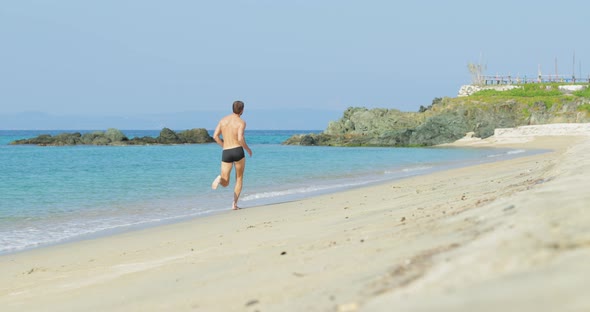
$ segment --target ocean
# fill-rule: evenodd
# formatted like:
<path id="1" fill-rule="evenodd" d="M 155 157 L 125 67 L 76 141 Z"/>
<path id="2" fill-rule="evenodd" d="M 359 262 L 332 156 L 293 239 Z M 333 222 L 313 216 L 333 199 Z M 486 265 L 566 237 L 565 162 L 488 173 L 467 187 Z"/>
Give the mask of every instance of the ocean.
<path id="1" fill-rule="evenodd" d="M 202 217 L 231 209 L 233 194 L 233 173 L 230 187 L 211 190 L 210 184 L 220 171 L 221 148 L 217 144 L 129 146 L 75 146 L 51 147 L 8 145 L 11 141 L 41 135 L 75 131 L 14 131 L 0 130 L 0 255 L 27 249 L 198 217 Z M 397 148 L 285 146 L 280 144 L 294 134 L 320 131 L 246 130 L 246 139 L 253 151 L 253 157 L 247 157 L 243 189 L 239 204 L 243 208 L 254 210 L 256 206 L 295 200 L 447 169 L 527 155 L 540 152 L 508 149 L 436 148 Z M 128 137 L 159 136 L 159 130 L 122 130 Z"/>

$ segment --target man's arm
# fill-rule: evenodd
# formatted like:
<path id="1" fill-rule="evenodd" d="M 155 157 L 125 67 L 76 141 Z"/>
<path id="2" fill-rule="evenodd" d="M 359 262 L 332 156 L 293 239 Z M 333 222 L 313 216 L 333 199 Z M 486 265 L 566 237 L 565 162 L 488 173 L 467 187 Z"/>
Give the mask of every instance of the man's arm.
<path id="1" fill-rule="evenodd" d="M 247 145 L 244 134 L 245 130 L 246 124 L 244 121 L 240 126 L 238 130 L 238 141 L 241 146 L 246 150 L 250 157 L 252 156 L 252 152 L 248 145 Z"/>
<path id="2" fill-rule="evenodd" d="M 225 145 L 223 145 L 223 141 L 220 137 L 221 131 L 221 123 L 218 123 L 218 124 L 214 132 L 213 138 L 217 143 L 219 145 L 222 147 Z"/>

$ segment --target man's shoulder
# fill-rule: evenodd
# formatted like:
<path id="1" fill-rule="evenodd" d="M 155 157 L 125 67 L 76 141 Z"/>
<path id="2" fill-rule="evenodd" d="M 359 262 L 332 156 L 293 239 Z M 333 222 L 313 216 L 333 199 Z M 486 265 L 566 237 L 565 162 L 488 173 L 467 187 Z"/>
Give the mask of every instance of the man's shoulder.
<path id="1" fill-rule="evenodd" d="M 233 120 L 232 115 L 228 115 L 224 117 L 220 120 L 219 124 L 220 123 L 223 124 L 227 124 L 232 122 Z"/>
<path id="2" fill-rule="evenodd" d="M 246 125 L 245 121 L 239 117 L 237 117 L 233 115 L 229 115 L 221 119 L 219 123 L 221 127 L 242 127 Z"/>
<path id="3" fill-rule="evenodd" d="M 233 115 L 229 115 L 231 116 L 227 116 L 231 118 L 230 120 L 234 123 L 239 124 L 245 124 L 245 121 L 240 117 Z"/>

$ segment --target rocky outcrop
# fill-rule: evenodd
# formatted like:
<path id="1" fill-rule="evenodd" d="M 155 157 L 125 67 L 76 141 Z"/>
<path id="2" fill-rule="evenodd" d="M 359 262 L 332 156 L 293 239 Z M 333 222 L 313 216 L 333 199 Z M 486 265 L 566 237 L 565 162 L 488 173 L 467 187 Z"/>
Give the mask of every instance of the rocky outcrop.
<path id="1" fill-rule="evenodd" d="M 518 126 L 557 123 L 573 123 L 590 122 L 589 110 L 579 109 L 590 105 L 590 99 L 584 98 L 567 102 L 550 103 L 541 101 L 531 103 L 506 100 L 483 102 L 474 101 L 467 98 L 444 98 L 437 101 L 426 109 L 422 109 L 417 113 L 383 109 L 348 108 L 344 113 L 342 118 L 329 124 L 323 133 L 295 135 L 282 144 L 291 145 L 361 146 L 428 146 L 452 142 L 464 137 L 466 133 L 473 132 L 476 137 L 485 138 L 493 135 L 496 128 L 509 128 Z"/>
<path id="2" fill-rule="evenodd" d="M 214 142 L 213 138 L 209 134 L 207 130 L 203 128 L 196 128 L 194 129 L 187 130 L 178 133 L 178 138 L 182 141 L 187 144 L 192 144 L 209 143 Z"/>
<path id="3" fill-rule="evenodd" d="M 192 144 L 209 143 L 214 142 L 213 138 L 209 135 L 206 129 L 201 128 L 188 130 L 177 133 L 167 128 L 162 129 L 158 137 L 137 137 L 130 139 L 117 129 L 111 128 L 104 132 L 98 131 L 82 134 L 78 132 L 72 133 L 63 133 L 53 136 L 46 134 L 38 136 L 34 138 L 19 140 L 11 142 L 12 145 L 21 145 L 25 144 L 45 146 L 87 145 L 138 145 L 161 144 Z"/>

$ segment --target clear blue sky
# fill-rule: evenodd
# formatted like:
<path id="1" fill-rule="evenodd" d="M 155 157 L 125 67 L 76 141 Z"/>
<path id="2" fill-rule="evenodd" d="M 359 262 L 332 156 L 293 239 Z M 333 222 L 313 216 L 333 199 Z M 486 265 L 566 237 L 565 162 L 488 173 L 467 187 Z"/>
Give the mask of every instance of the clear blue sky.
<path id="1" fill-rule="evenodd" d="M 574 66 L 585 78 L 590 74 L 589 1 L 346 1 L 282 1 L 260 0 L 242 1 L 58 0 L 5 0 L 0 5 L 0 118 L 0 129 L 31 127 L 19 112 L 35 112 L 59 116 L 67 129 L 69 117 L 81 120 L 86 116 L 116 116 L 129 122 L 117 121 L 117 127 L 139 127 L 134 118 L 141 115 L 167 116 L 152 126 L 182 127 L 175 118 L 206 111 L 215 118 L 229 112 L 232 100 L 242 99 L 253 122 L 244 115 L 250 129 L 279 128 L 324 129 L 329 121 L 339 118 L 343 110 L 351 106 L 395 108 L 404 111 L 417 111 L 420 105 L 428 106 L 434 97 L 455 96 L 460 86 L 471 81 L 466 63 L 478 62 L 482 54 L 489 74 L 536 75 L 539 64 L 546 73 L 555 72 L 555 58 L 561 74 L 571 74 Z M 288 123 L 290 117 L 316 113 L 321 116 L 313 120 Z M 42 117 L 35 126 L 44 128 Z"/>

